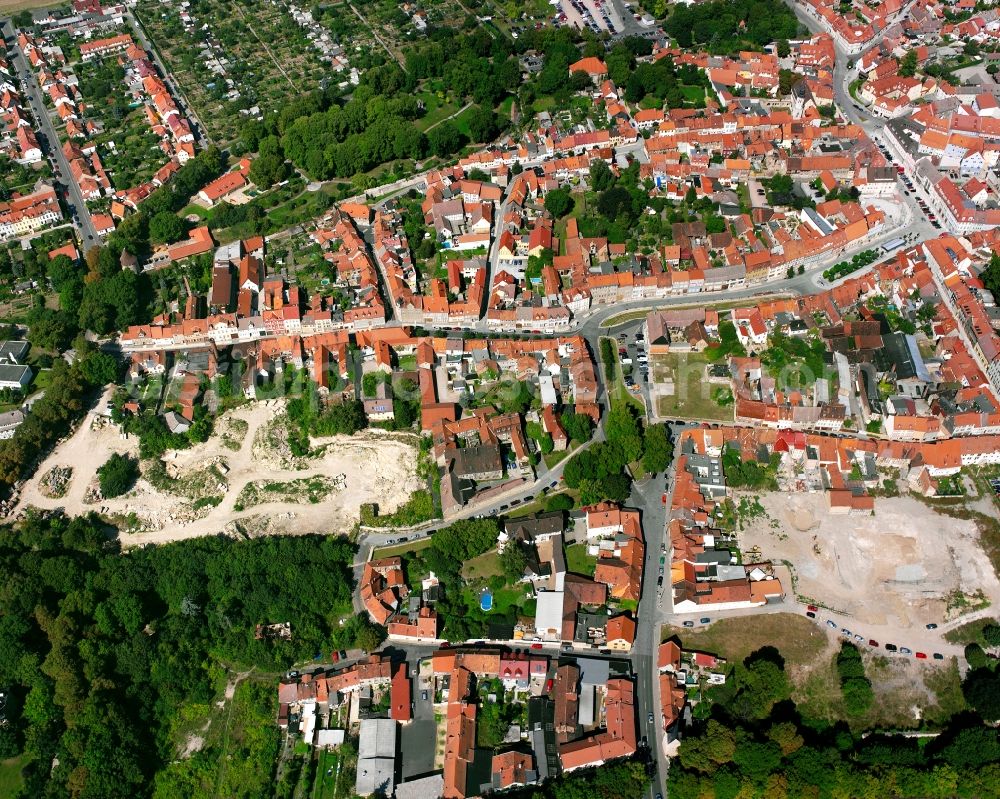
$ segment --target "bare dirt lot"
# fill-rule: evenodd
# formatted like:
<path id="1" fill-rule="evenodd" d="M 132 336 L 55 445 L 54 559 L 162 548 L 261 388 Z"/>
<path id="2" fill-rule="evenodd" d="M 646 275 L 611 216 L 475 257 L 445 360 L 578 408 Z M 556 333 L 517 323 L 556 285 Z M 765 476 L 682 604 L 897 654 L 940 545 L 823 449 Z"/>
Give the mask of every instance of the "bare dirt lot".
<path id="1" fill-rule="evenodd" d="M 797 576 L 797 594 L 867 624 L 919 629 L 929 622 L 939 623 L 958 615 L 961 597 L 974 597 L 979 591 L 994 605 L 1000 602 L 1000 582 L 982 549 L 975 523 L 940 515 L 917 500 L 907 497 L 876 499 L 875 515 L 831 515 L 824 494 L 772 494 L 760 498 L 768 516 L 753 521 L 740 536 L 743 551 L 759 546 L 765 558 L 790 561 Z"/>
<path id="2" fill-rule="evenodd" d="M 335 437 L 312 441 L 315 458 L 292 458 L 281 435 L 282 404 L 272 402 L 252 404 L 229 412 L 218 420 L 215 433 L 209 441 L 184 450 L 167 452 L 161 462 L 144 462 L 138 484 L 126 495 L 111 500 L 94 497 L 97 470 L 113 452 L 137 454 L 138 441 L 124 439 L 113 424 L 91 412 L 77 431 L 45 460 L 22 491 L 17 511 L 32 506 L 47 509 L 61 508 L 70 515 L 97 511 L 132 530 L 121 537 L 125 546 L 164 542 L 221 533 L 254 535 L 268 533 L 296 534 L 346 532 L 356 523 L 362 503 L 377 502 L 381 512 L 392 512 L 423 484 L 416 474 L 416 443 L 398 435 L 370 431 L 351 437 Z M 54 498 L 39 483 L 55 467 L 73 467 L 64 496 Z"/>

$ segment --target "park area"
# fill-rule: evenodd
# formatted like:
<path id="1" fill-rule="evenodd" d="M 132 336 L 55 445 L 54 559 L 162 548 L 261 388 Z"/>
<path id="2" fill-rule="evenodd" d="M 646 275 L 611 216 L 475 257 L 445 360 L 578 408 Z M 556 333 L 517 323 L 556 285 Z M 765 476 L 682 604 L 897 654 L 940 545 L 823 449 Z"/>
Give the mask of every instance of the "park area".
<path id="1" fill-rule="evenodd" d="M 97 490 L 96 470 L 114 453 L 134 456 L 138 450 L 138 437 L 124 437 L 105 417 L 91 412 L 74 434 L 57 447 L 22 490 L 19 507 L 60 508 L 73 515 L 97 511 L 130 532 L 122 539 L 125 546 L 160 543 L 220 533 L 251 535 L 348 532 L 358 520 L 362 504 L 377 503 L 380 513 L 389 513 L 406 504 L 414 492 L 426 487 L 416 473 L 417 449 L 406 437 L 376 431 L 312 440 L 312 457 L 291 457 L 281 402 L 256 402 L 229 412 L 217 420 L 212 438 L 185 450 L 170 450 L 161 458 L 141 462 L 141 477 L 130 491 L 113 499 L 101 498 Z"/>
<path id="2" fill-rule="evenodd" d="M 733 421 L 734 415 L 733 395 L 727 377 L 711 378 L 709 371 L 712 365 L 704 354 L 695 352 L 673 352 L 662 355 L 651 356 L 650 393 L 659 419 L 685 419 Z"/>

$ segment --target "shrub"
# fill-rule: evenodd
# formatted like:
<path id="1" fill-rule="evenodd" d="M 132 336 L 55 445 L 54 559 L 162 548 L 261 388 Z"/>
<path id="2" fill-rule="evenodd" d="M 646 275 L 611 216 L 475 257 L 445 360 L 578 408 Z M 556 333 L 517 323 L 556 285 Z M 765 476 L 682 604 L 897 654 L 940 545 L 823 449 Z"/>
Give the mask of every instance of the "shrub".
<path id="1" fill-rule="evenodd" d="M 107 462 L 97 470 L 101 492 L 105 498 L 112 498 L 120 496 L 128 491 L 134 483 L 138 475 L 138 464 L 136 460 L 128 456 L 115 453 L 109 458 Z"/>

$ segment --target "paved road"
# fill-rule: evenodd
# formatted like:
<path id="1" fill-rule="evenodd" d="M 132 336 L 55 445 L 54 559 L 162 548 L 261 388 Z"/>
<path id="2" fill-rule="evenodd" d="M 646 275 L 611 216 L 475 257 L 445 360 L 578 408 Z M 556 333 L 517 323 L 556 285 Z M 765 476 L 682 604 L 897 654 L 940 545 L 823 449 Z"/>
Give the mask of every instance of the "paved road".
<path id="1" fill-rule="evenodd" d="M 4 42 L 13 45 L 10 50 L 11 58 L 36 123 L 40 145 L 54 163 L 58 185 L 66 187 L 66 192 L 58 192 L 66 201 L 71 216 L 75 211 L 78 221 L 73 222 L 84 251 L 100 243 L 85 202 L 78 185 L 71 175 L 69 164 L 60 145 L 60 141 L 45 104 L 39 83 L 20 49 L 16 47 L 16 31 L 11 20 L 6 20 L 3 24 Z"/>

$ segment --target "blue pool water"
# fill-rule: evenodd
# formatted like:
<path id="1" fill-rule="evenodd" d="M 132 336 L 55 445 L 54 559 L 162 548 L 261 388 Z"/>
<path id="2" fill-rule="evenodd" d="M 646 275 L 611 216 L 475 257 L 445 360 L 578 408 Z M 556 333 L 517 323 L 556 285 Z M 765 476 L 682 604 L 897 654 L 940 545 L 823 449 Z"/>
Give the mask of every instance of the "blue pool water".
<path id="1" fill-rule="evenodd" d="M 485 590 L 481 596 L 480 603 L 481 610 L 485 612 L 491 611 L 493 602 L 492 594 L 489 590 Z"/>

